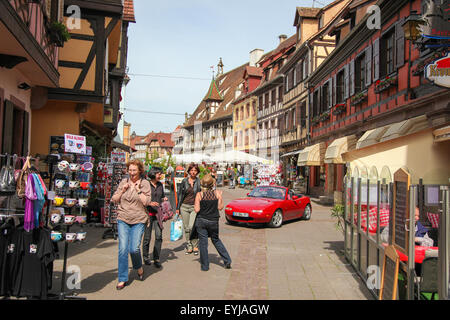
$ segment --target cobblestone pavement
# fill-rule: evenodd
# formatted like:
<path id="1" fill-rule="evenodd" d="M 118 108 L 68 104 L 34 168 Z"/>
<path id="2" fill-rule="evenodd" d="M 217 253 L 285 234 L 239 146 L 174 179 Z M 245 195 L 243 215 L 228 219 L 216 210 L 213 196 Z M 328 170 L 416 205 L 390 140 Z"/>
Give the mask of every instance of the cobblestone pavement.
<path id="1" fill-rule="evenodd" d="M 222 262 L 213 245 L 209 243 L 210 270 L 206 273 L 200 270 L 199 256 L 185 255 L 184 241 L 170 242 L 170 223 L 166 223 L 163 232 L 163 247 L 161 255 L 162 268 L 158 269 L 153 266 L 144 266 L 145 278 L 143 282 L 137 280 L 136 271 L 130 270 L 130 285 L 120 292 L 115 289 L 117 282 L 117 262 L 118 242 L 112 239 L 102 239 L 105 228 L 85 227 L 89 237 L 85 243 L 77 244 L 70 244 L 68 266 L 78 266 L 81 271 L 81 289 L 74 291 L 90 300 L 116 299 L 125 300 L 131 299 L 138 300 L 156 299 L 167 300 L 334 300 L 342 299 L 361 300 L 373 299 L 365 285 L 356 274 L 343 256 L 343 235 L 335 229 L 334 222 L 330 216 L 330 208 L 312 203 L 313 213 L 310 221 L 296 221 L 287 223 L 277 230 L 263 226 L 227 225 L 222 212 L 220 223 L 220 237 L 233 259 L 232 269 L 225 269 Z M 61 287 L 60 282 L 63 265 L 63 247 L 60 243 L 60 259 L 55 262 L 53 287 L 52 292 L 58 293 Z M 224 187 L 224 199 L 226 204 L 233 199 L 244 196 L 249 191 L 237 188 L 233 190 Z M 73 282 L 73 276 L 68 274 L 69 282 Z"/>

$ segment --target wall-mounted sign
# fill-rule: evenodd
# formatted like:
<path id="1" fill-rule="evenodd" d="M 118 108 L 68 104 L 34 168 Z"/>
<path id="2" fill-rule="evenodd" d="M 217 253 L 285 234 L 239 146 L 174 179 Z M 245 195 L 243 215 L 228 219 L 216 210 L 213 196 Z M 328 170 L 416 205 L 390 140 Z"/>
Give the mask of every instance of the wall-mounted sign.
<path id="1" fill-rule="evenodd" d="M 450 57 L 448 52 L 447 55 L 437 60 L 433 63 L 426 66 L 425 71 L 425 75 L 428 80 L 432 81 L 436 85 L 443 87 L 450 88 Z"/>
<path id="2" fill-rule="evenodd" d="M 444 0 L 442 4 L 437 4 L 435 0 L 428 0 L 424 7 L 422 8 L 423 12 L 423 19 L 426 23 L 420 26 L 422 35 L 423 37 L 428 38 L 442 40 L 450 39 L 450 0 Z"/>
<path id="3" fill-rule="evenodd" d="M 65 134 L 64 137 L 64 142 L 65 152 L 68 153 L 86 154 L 86 137 L 84 136 L 80 136 L 69 134 Z"/>
<path id="4" fill-rule="evenodd" d="M 124 164 L 126 161 L 126 153 L 124 152 L 111 152 L 111 162 L 114 163 L 120 163 Z"/>
<path id="5" fill-rule="evenodd" d="M 65 151 L 65 141 L 63 136 L 51 136 L 50 139 L 50 154 L 63 154 Z"/>

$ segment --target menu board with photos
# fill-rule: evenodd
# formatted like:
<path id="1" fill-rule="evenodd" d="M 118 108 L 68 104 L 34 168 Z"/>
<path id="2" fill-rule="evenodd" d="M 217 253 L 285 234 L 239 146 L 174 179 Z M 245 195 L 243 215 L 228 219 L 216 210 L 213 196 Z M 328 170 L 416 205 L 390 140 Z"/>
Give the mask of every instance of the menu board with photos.
<path id="1" fill-rule="evenodd" d="M 393 238 L 392 236 L 394 246 L 405 254 L 407 254 L 408 250 L 408 240 L 409 234 L 407 230 L 407 225 L 409 218 L 409 196 L 410 176 L 404 169 L 399 169 L 394 175 L 394 195 L 393 202 L 394 206 L 393 211 Z"/>

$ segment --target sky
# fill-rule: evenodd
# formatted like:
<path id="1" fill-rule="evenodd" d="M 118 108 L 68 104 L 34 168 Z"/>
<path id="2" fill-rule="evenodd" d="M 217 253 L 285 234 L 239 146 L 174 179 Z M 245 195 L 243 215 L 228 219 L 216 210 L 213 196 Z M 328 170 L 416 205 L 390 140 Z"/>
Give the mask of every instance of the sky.
<path id="1" fill-rule="evenodd" d="M 136 24 L 131 24 L 128 34 L 129 38 L 128 65 L 131 80 L 123 93 L 125 106 L 124 119 L 131 124 L 131 131 L 139 135 L 145 135 L 152 131 L 173 132 L 177 126 L 183 124 L 185 112 L 192 114 L 206 94 L 212 78 L 212 65 L 217 73 L 219 58 L 223 60 L 225 73 L 248 62 L 250 50 L 261 49 L 266 53 L 276 48 L 279 43 L 279 35 L 284 34 L 289 37 L 295 33 L 294 20 L 297 7 L 313 7 L 313 0 L 229 0 L 225 1 L 211 0 L 168 0 L 162 1 L 134 0 L 135 6 Z M 315 1 L 314 7 L 322 7 L 332 2 L 331 0 Z M 154 114 L 150 112 L 174 113 L 179 115 Z M 136 112 L 130 110 L 139 110 L 148 112 Z"/>

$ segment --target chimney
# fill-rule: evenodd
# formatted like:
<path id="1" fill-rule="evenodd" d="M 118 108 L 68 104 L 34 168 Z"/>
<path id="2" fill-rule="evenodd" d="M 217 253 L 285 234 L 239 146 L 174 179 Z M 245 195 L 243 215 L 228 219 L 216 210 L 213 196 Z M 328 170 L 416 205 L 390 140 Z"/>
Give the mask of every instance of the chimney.
<path id="1" fill-rule="evenodd" d="M 255 49 L 251 51 L 250 54 L 249 66 L 254 67 L 256 67 L 257 63 L 261 58 L 264 54 L 264 50 L 260 49 Z"/>
<path id="2" fill-rule="evenodd" d="M 283 34 L 279 36 L 279 44 L 283 43 L 287 38 L 287 35 Z"/>

